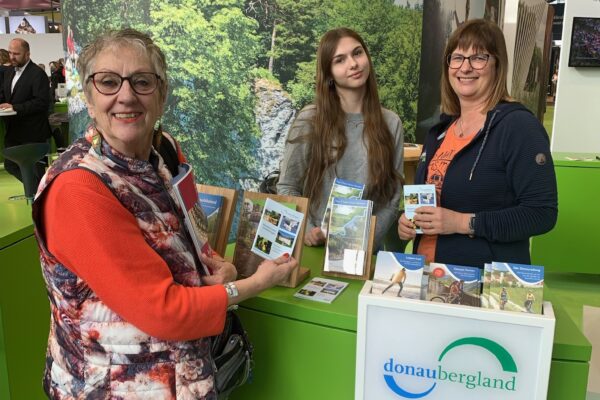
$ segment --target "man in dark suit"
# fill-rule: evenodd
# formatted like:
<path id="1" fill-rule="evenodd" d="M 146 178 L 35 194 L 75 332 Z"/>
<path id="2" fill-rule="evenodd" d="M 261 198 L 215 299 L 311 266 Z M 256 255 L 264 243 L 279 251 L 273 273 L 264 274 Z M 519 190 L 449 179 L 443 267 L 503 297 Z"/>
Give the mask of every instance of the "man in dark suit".
<path id="1" fill-rule="evenodd" d="M 45 72 L 35 63 L 30 60 L 30 51 L 28 41 L 18 38 L 11 40 L 8 49 L 11 63 L 14 68 L 5 73 L 4 81 L 0 90 L 0 109 L 13 109 L 17 115 L 3 117 L 6 126 L 5 147 L 10 147 L 28 143 L 46 142 L 51 135 L 51 131 L 48 119 L 48 109 L 50 100 L 49 91 L 49 80 Z M 4 164 L 7 171 L 22 181 L 18 165 L 11 161 L 5 159 Z M 35 171 L 38 183 L 44 173 L 44 166 L 37 162 Z"/>

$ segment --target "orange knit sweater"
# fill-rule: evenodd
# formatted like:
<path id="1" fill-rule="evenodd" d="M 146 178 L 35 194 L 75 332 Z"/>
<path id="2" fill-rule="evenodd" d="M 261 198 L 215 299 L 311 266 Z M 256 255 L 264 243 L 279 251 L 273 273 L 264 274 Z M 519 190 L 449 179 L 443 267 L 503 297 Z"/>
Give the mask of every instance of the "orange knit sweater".
<path id="1" fill-rule="evenodd" d="M 175 282 L 166 263 L 145 241 L 135 218 L 115 197 L 99 178 L 92 173 L 81 169 L 61 173 L 51 185 L 43 199 L 43 231 L 49 251 L 67 268 L 85 282 L 109 308 L 144 332 L 159 338 L 169 340 L 189 340 L 217 334 L 223 330 L 227 298 L 224 286 L 185 287 Z"/>

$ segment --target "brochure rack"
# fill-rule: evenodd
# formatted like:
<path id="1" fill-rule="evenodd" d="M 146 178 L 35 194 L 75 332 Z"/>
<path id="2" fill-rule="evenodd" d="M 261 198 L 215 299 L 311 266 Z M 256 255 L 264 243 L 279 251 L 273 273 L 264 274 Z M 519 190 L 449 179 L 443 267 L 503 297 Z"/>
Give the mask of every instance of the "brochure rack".
<path id="1" fill-rule="evenodd" d="M 323 266 L 321 273 L 323 276 L 327 276 L 339 278 L 366 280 L 370 279 L 372 276 L 372 257 L 374 241 L 375 229 L 377 218 L 376 216 L 371 216 L 367 247 L 366 251 L 365 260 L 365 264 L 364 269 L 362 274 L 358 275 L 354 275 L 340 272 L 330 271 L 326 271 Z"/>
<path id="2" fill-rule="evenodd" d="M 552 351 L 555 321 L 552 305 L 548 302 L 543 302 L 544 315 L 503 311 L 456 305 L 381 296 L 370 294 L 371 282 L 367 280 L 359 296 L 358 309 L 355 399 L 388 399 L 411 398 L 436 399 L 488 399 L 519 400 L 546 399 Z"/>
<path id="3" fill-rule="evenodd" d="M 298 231 L 298 235 L 296 245 L 291 255 L 300 262 L 302 254 L 305 227 L 309 205 L 308 198 L 270 194 L 260 193 L 245 191 L 243 197 L 244 206 L 247 200 L 252 203 L 260 201 L 264 202 L 268 198 L 283 204 L 295 204 L 295 210 L 300 212 L 305 215 L 303 222 Z M 233 263 L 236 267 L 240 276 L 252 275 L 250 273 L 246 274 L 242 268 L 251 263 L 258 265 L 262 258 L 250 252 L 249 247 L 242 252 L 237 252 L 237 247 L 247 247 L 242 243 L 250 237 L 254 238 L 255 231 L 249 232 L 244 232 L 241 221 L 238 227 L 238 232 L 236 240 L 236 251 L 234 254 Z M 309 276 L 310 270 L 304 267 L 299 266 L 291 272 L 289 280 L 279 285 L 292 288 L 296 287 Z M 253 223 L 260 219 L 261 208 L 260 213 L 252 212 L 249 217 Z"/>
<path id="4" fill-rule="evenodd" d="M 234 216 L 237 199 L 237 191 L 234 189 L 225 188 L 221 187 L 202 184 L 196 184 L 199 193 L 206 193 L 214 195 L 218 195 L 223 197 L 223 203 L 221 212 L 222 214 L 220 221 L 219 230 L 217 234 L 216 244 L 214 250 L 222 256 L 225 254 L 229 233 L 230 232 Z"/>

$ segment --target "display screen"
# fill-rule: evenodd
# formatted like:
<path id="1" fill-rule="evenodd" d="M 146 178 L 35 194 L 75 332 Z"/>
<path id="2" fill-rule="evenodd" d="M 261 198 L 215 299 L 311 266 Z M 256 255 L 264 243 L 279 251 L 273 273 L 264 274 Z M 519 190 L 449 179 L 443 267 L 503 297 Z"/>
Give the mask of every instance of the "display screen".
<path id="1" fill-rule="evenodd" d="M 26 16 L 9 16 L 9 33 L 14 34 L 38 34 L 47 32 L 47 20 L 45 16 L 34 16 L 28 15 Z"/>
<path id="2" fill-rule="evenodd" d="M 568 66 L 573 67 L 600 67 L 600 18 L 580 17 L 574 17 L 573 22 Z"/>

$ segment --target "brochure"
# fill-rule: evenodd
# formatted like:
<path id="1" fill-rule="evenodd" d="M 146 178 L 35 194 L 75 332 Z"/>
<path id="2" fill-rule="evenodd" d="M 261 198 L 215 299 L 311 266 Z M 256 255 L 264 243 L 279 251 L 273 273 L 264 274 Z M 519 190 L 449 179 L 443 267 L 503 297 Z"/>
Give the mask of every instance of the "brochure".
<path id="1" fill-rule="evenodd" d="M 425 258 L 423 255 L 398 253 L 383 251 L 378 251 L 371 293 L 395 297 L 404 297 L 414 299 L 420 299 L 423 277 L 423 273 Z"/>
<path id="2" fill-rule="evenodd" d="M 481 300 L 481 306 L 484 308 L 492 308 L 490 301 L 490 287 L 492 275 L 492 263 L 485 263 L 483 277 L 482 289 Z"/>
<path id="3" fill-rule="evenodd" d="M 455 304 L 460 304 L 478 307 L 480 306 L 480 283 L 481 273 L 479 268 L 473 267 L 448 264 L 434 263 L 430 263 L 430 269 L 428 289 L 426 299 L 429 301 L 441 302 Z"/>
<path id="4" fill-rule="evenodd" d="M 327 235 L 331 209 L 333 198 L 340 198 L 361 199 L 364 191 L 365 185 L 360 183 L 336 178 L 333 183 L 332 186 L 322 221 L 321 225 L 321 229 L 324 235 Z"/>
<path id="5" fill-rule="evenodd" d="M 372 202 L 368 200 L 337 198 L 333 198 L 325 252 L 325 258 L 324 271 L 331 272 L 336 272 L 354 275 L 363 275 L 366 261 L 366 253 L 368 249 L 368 239 L 372 209 Z"/>
<path id="6" fill-rule="evenodd" d="M 348 286 L 348 283 L 319 277 L 314 277 L 294 295 L 294 297 L 311 300 L 319 302 L 330 303 Z"/>
<path id="7" fill-rule="evenodd" d="M 492 262 L 492 279 L 490 289 L 490 302 L 493 303 L 494 308 L 511 311 L 541 314 L 542 310 L 544 278 L 544 267 L 540 266 L 498 262 Z"/>
<path id="8" fill-rule="evenodd" d="M 224 196 L 200 192 L 198 196 L 200 204 L 207 218 L 207 234 L 209 243 L 213 249 L 216 247 L 217 236 L 221 221 L 222 209 L 224 200 Z"/>
<path id="9" fill-rule="evenodd" d="M 421 185 L 406 185 L 403 187 L 404 193 L 404 205 L 406 218 L 413 221 L 416 209 L 422 206 L 431 206 L 435 207 L 437 205 L 435 185 L 431 184 L 425 184 Z M 419 235 L 423 233 L 420 227 L 416 226 L 416 231 Z"/>
<path id="10" fill-rule="evenodd" d="M 302 213 L 291 209 L 267 197 L 263 210 L 251 251 L 256 254 L 267 259 L 274 259 L 286 254 L 291 254 L 294 248 L 298 234 L 299 228 L 301 227 L 304 216 Z"/>
<path id="11" fill-rule="evenodd" d="M 199 259 L 200 254 L 212 255 L 212 250 L 208 241 L 208 222 L 200 204 L 192 169 L 189 164 L 184 163 L 179 165 L 179 174 L 174 177 L 171 182 L 175 193 L 175 199 L 182 211 L 185 225 L 190 235 L 197 254 Z M 210 275 L 208 268 L 202 264 L 205 274 Z"/>
<path id="12" fill-rule="evenodd" d="M 244 197 L 241 208 L 233 261 L 240 276 L 247 277 L 252 275 L 264 258 L 252 252 L 251 250 L 255 241 L 266 199 L 262 198 L 256 199 Z M 292 210 L 296 210 L 296 204 L 290 203 L 283 204 Z"/>

